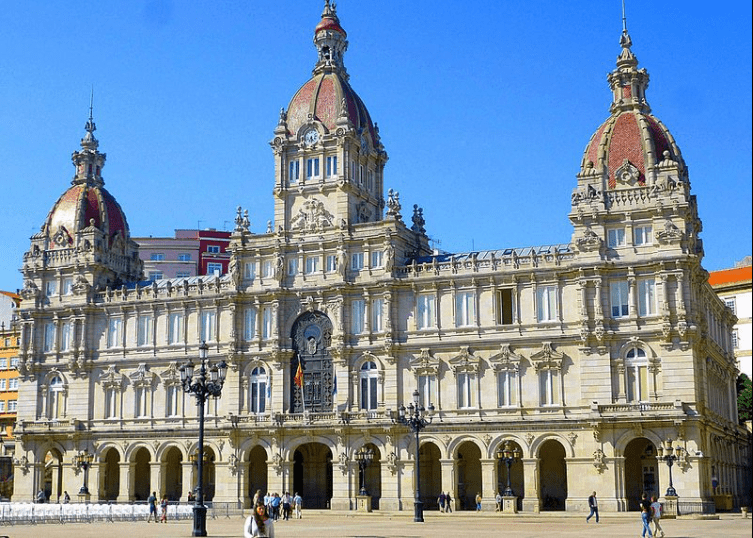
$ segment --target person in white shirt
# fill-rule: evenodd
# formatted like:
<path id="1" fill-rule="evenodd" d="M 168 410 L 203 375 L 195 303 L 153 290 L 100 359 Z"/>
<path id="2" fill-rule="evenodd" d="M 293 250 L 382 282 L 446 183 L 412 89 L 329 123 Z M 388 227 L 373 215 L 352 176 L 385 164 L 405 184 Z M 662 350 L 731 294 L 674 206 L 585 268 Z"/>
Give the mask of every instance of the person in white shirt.
<path id="1" fill-rule="evenodd" d="M 247 518 L 244 524 L 244 538 L 274 538 L 274 522 L 268 515 L 266 507 L 259 502 L 254 508 L 253 514 Z"/>

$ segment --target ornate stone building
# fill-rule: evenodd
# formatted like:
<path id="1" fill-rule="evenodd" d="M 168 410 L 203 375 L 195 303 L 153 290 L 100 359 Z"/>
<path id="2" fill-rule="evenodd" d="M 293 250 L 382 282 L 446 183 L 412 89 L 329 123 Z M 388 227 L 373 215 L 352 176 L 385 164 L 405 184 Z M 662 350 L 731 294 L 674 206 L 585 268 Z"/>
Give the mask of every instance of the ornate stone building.
<path id="1" fill-rule="evenodd" d="M 103 185 L 103 160 L 90 118 L 75 163 L 74 183 L 55 204 L 24 257 L 15 499 L 30 498 L 41 486 L 53 497 L 78 488 L 81 480 L 71 458 L 83 449 L 95 455 L 89 479 L 93 500 L 144 500 L 152 489 L 178 499 L 193 486 L 198 425 L 195 402 L 181 390 L 178 370 L 206 340 L 212 360 L 224 359 L 231 365 L 221 398 L 211 401 L 206 412 L 208 494 L 216 501 L 249 503 L 254 491 L 301 491 L 308 507 L 353 509 L 360 480 L 354 452 L 366 445 L 376 454 L 364 477 L 375 509 L 413 509 L 414 435 L 391 419 L 417 388 L 422 402 L 437 407 L 433 423 L 420 435 L 421 493 L 430 507 L 441 491 L 450 491 L 460 507 L 470 507 L 477 491 L 488 500 L 507 483 L 507 470 L 494 456 L 507 441 L 522 454 L 511 468 L 511 483 L 521 510 L 582 509 L 587 495 L 598 489 L 603 510 L 633 510 L 642 491 L 661 494 L 668 486 L 669 468 L 657 458 L 658 448 L 668 437 L 681 449 L 672 478 L 682 501 L 711 501 L 713 476 L 728 486 L 737 503 L 743 499 L 750 461 L 735 407 L 736 367 L 729 334 L 735 319 L 706 283 L 697 205 L 680 150 L 666 127 L 652 115 L 645 95 L 649 76 L 638 64 L 625 31 L 616 68 L 608 77 L 612 95 L 610 115 L 588 142 L 571 196 L 573 235 L 570 244 L 450 254 L 430 250 L 422 209 L 415 207 L 404 216 L 398 193 L 383 190 L 387 155 L 376 124 L 352 87 L 343 61 L 348 42 L 333 5 L 327 2 L 314 34 L 317 59 L 312 75 L 281 112 L 271 143 L 275 161 L 274 220 L 263 235 L 250 233 L 247 215 L 239 208 L 229 248 L 231 259 L 228 275 L 142 282 L 142 267 L 123 212 Z M 299 364 L 304 376 L 300 387 L 294 380 Z"/>

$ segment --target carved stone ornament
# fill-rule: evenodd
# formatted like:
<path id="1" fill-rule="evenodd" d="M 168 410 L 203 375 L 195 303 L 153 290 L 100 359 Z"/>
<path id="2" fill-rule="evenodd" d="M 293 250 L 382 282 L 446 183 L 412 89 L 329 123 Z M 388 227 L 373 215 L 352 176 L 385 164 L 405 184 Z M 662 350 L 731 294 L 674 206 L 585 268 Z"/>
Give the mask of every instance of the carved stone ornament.
<path id="1" fill-rule="evenodd" d="M 334 215 L 327 211 L 322 201 L 314 199 L 304 201 L 302 208 L 299 209 L 298 214 L 292 217 L 290 225 L 292 230 L 298 230 L 310 232 L 317 232 L 322 231 L 333 226 Z"/>
<path id="2" fill-rule="evenodd" d="M 419 355 L 411 359 L 409 364 L 415 375 L 419 376 L 422 375 L 430 375 L 437 376 L 439 372 L 440 362 L 439 360 L 432 356 L 429 348 L 422 348 Z"/>
<path id="3" fill-rule="evenodd" d="M 567 436 L 568 440 L 572 447 L 573 446 L 574 446 L 578 436 L 578 434 L 574 432 L 571 432 L 567 434 Z"/>
<path id="4" fill-rule="evenodd" d="M 622 165 L 615 171 L 614 176 L 616 183 L 631 186 L 637 186 L 640 180 L 640 170 L 627 159 L 624 159 Z"/>
<path id="5" fill-rule="evenodd" d="M 658 241 L 662 244 L 673 244 L 678 243 L 682 240 L 684 235 L 682 231 L 668 219 L 665 222 L 663 229 L 655 231 L 655 235 Z"/>
<path id="6" fill-rule="evenodd" d="M 583 252 L 588 252 L 597 251 L 603 246 L 603 240 L 587 225 L 582 235 L 576 241 L 576 247 Z"/>
<path id="7" fill-rule="evenodd" d="M 391 452 L 387 457 L 387 468 L 393 476 L 397 473 L 398 465 L 397 466 L 398 458 L 395 452 Z"/>
<path id="8" fill-rule="evenodd" d="M 541 350 L 531 356 L 530 359 L 534 366 L 537 372 L 544 370 L 560 370 L 562 367 L 562 362 L 565 355 L 554 350 L 552 344 L 549 342 L 543 342 Z"/>
<path id="9" fill-rule="evenodd" d="M 402 221 L 401 210 L 401 205 L 399 199 L 399 192 L 388 189 L 388 196 L 386 204 L 387 208 L 386 214 L 386 218 L 398 221 Z"/>
<path id="10" fill-rule="evenodd" d="M 481 360 L 471 353 L 469 347 L 465 346 L 460 348 L 461 349 L 459 354 L 449 360 L 450 366 L 455 374 L 466 372 L 477 373 L 479 372 Z"/>
<path id="11" fill-rule="evenodd" d="M 595 468 L 601 475 L 607 467 L 605 461 L 605 455 L 601 448 L 597 448 L 597 449 L 593 454 L 593 464 Z"/>
<path id="12" fill-rule="evenodd" d="M 512 352 L 510 345 L 506 343 L 500 345 L 500 351 L 488 359 L 495 371 L 499 372 L 502 371 L 511 371 L 518 372 L 520 367 L 520 362 L 523 357 Z"/>

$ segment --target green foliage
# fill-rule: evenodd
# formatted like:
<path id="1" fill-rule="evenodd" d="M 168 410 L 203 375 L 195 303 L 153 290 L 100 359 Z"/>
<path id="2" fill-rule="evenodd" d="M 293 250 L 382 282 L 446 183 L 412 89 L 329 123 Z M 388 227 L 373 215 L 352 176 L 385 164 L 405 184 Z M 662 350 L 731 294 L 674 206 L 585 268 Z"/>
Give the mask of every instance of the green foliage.
<path id="1" fill-rule="evenodd" d="M 753 391 L 751 379 L 746 374 L 742 373 L 737 380 L 737 397 L 739 421 L 741 424 L 745 422 L 751 420 L 752 410 Z"/>

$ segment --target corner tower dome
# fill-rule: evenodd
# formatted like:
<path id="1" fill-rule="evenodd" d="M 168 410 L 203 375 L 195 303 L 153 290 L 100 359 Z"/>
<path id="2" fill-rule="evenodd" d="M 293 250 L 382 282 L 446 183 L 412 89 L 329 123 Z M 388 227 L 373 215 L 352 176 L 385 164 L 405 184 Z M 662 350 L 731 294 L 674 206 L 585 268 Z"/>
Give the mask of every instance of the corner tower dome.
<path id="1" fill-rule="evenodd" d="M 329 131 L 334 131 L 338 126 L 351 127 L 366 137 L 372 146 L 378 146 L 378 137 L 369 114 L 363 102 L 349 84 L 349 76 L 343 62 L 343 56 L 348 47 L 347 34 L 340 24 L 336 11 L 336 5 L 326 0 L 320 23 L 316 26 L 313 40 L 318 52 L 318 59 L 313 71 L 313 77 L 299 89 L 291 100 L 288 107 L 286 117 L 288 135 L 297 136 L 301 128 L 313 121 L 317 121 Z"/>
<path id="2" fill-rule="evenodd" d="M 87 228 L 93 227 L 102 232 L 107 243 L 106 247 L 112 247 L 117 240 L 128 241 L 130 234 L 125 214 L 115 199 L 104 187 L 104 181 L 101 174 L 107 155 L 98 151 L 99 141 L 94 137 L 95 125 L 91 113 L 85 127 L 86 133 L 81 142 L 81 150 L 73 153 L 72 160 L 75 167 L 75 173 L 71 186 L 52 207 L 45 221 L 43 232 L 50 238 L 49 248 L 67 248 L 75 246 L 77 234 Z"/>
<path id="3" fill-rule="evenodd" d="M 649 81 L 649 76 L 645 68 L 639 69 L 637 59 L 631 50 L 632 41 L 625 28 L 620 39 L 621 52 L 617 60 L 617 68 L 607 76 L 613 95 L 613 101 L 610 108 L 611 115 L 597 130 L 588 143 L 581 164 L 581 174 L 607 174 L 607 189 L 614 189 L 620 182 L 632 185 L 654 184 L 659 164 L 663 161 L 674 161 L 684 172 L 685 166 L 680 151 L 668 129 L 652 114 L 645 96 Z"/>

